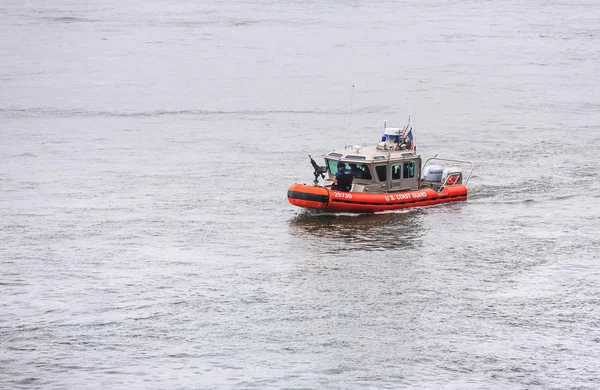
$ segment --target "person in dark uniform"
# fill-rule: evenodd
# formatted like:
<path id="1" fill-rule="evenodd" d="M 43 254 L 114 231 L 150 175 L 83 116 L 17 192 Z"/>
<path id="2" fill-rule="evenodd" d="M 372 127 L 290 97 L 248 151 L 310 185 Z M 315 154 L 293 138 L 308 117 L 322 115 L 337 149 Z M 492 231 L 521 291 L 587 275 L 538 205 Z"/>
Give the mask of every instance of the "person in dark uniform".
<path id="1" fill-rule="evenodd" d="M 334 183 L 331 189 L 347 192 L 349 192 L 352 186 L 353 178 L 354 180 L 354 175 L 351 170 L 347 169 L 345 163 L 340 161 L 337 165 L 338 167 L 338 171 L 335 176 Z"/>

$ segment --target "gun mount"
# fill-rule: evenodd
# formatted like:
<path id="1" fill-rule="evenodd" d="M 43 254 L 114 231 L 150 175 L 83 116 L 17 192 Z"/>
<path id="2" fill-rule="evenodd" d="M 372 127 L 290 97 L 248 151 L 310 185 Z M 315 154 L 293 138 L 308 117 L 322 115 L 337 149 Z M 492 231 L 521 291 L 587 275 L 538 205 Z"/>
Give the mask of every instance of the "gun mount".
<path id="1" fill-rule="evenodd" d="M 314 177 L 315 177 L 314 181 L 314 185 L 317 186 L 318 184 L 318 179 L 320 175 L 324 180 L 325 176 L 324 173 L 328 172 L 327 171 L 327 167 L 325 166 L 319 166 L 309 154 L 309 157 L 312 165 L 314 169 Z"/>

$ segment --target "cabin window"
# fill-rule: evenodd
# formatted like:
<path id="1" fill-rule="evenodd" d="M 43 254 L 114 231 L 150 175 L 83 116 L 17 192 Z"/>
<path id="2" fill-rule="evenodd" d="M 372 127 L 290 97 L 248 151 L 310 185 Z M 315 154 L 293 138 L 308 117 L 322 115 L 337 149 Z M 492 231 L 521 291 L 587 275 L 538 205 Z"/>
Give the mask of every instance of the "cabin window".
<path id="1" fill-rule="evenodd" d="M 345 162 L 345 167 L 352 171 L 355 179 L 366 180 L 372 180 L 372 178 L 368 165 L 363 163 Z M 338 161 L 336 160 L 327 160 L 327 164 L 329 169 L 329 172 L 333 175 L 337 174 L 338 169 L 338 165 L 337 167 Z"/>
<path id="2" fill-rule="evenodd" d="M 329 172 L 333 175 L 335 175 L 338 170 L 337 165 L 338 161 L 336 160 L 327 160 L 326 159 L 329 170 Z"/>
<path id="3" fill-rule="evenodd" d="M 358 163 L 347 163 L 347 168 L 348 168 L 353 172 L 354 176 L 355 179 L 366 180 L 372 180 L 372 177 L 369 168 L 366 164 Z"/>
<path id="4" fill-rule="evenodd" d="M 379 182 L 381 182 L 385 183 L 387 180 L 387 174 L 386 176 L 387 166 L 385 165 L 380 165 L 375 167 L 376 173 L 379 180 Z"/>
<path id="5" fill-rule="evenodd" d="M 403 164 L 403 178 L 405 179 L 410 178 L 414 178 L 415 176 L 415 163 L 416 162 L 412 161 Z"/>
<path id="6" fill-rule="evenodd" d="M 392 165 L 391 170 L 392 180 L 400 180 L 401 178 L 401 173 L 402 165 L 400 164 L 396 165 Z"/>

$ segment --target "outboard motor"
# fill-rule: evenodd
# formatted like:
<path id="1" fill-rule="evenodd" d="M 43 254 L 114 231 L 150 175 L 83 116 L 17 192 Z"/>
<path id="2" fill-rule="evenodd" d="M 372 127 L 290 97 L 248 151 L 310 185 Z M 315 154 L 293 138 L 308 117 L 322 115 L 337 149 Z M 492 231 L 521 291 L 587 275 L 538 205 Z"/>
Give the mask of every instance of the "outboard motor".
<path id="1" fill-rule="evenodd" d="M 444 170 L 443 166 L 439 165 L 427 165 L 423 171 L 421 177 L 422 181 L 433 182 L 438 183 L 442 181 Z"/>

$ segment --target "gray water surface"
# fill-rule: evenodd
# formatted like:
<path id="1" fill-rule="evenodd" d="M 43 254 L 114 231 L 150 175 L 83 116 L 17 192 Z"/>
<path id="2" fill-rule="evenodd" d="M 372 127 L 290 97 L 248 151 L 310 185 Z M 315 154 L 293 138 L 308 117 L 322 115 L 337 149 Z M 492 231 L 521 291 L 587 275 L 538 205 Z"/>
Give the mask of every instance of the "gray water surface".
<path id="1" fill-rule="evenodd" d="M 594 389 L 600 387 L 600 186 L 599 181 L 600 111 L 600 3 L 532 1 L 364 2 L 357 1 L 249 2 L 89 2 L 52 0 L 44 2 L 4 1 L 0 11 L 0 388 L 369 388 Z M 467 202 L 376 215 L 316 214 L 292 207 L 285 198 L 289 184 L 313 181 L 308 155 L 318 156 L 345 144 L 369 145 L 378 141 L 384 122 L 401 127 L 412 114 L 417 147 L 424 158 L 438 155 L 470 159 L 477 164 Z M 347 115 L 354 85 L 352 116 Z"/>

